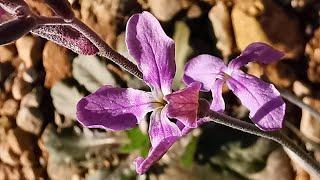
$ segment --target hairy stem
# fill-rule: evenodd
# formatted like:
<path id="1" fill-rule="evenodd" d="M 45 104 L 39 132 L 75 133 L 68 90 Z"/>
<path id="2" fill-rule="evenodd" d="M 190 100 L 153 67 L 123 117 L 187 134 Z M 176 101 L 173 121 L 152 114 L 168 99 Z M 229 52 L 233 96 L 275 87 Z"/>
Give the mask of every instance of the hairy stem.
<path id="1" fill-rule="evenodd" d="M 82 34 L 97 47 L 99 51 L 99 55 L 108 59 L 112 61 L 127 71 L 140 79 L 144 78 L 141 72 L 136 65 L 113 49 L 103 40 L 91 29 L 82 22 L 79 20 L 75 18 L 74 20 L 70 22 L 66 22 L 62 19 L 57 17 L 45 17 L 39 16 L 41 17 L 35 17 L 37 18 L 37 22 L 41 25 L 65 25 L 69 26 L 73 28 Z"/>
<path id="2" fill-rule="evenodd" d="M 287 150 L 293 154 L 306 169 L 309 173 L 317 177 L 320 177 L 320 164 L 312 157 L 293 142 L 285 135 L 282 132 L 278 131 L 267 132 L 261 130 L 252 124 L 248 123 L 232 117 L 222 114 L 216 112 L 210 111 L 208 114 L 208 116 L 204 118 L 207 121 L 212 121 L 216 123 L 224 125 L 241 131 L 272 140 L 280 144 Z"/>

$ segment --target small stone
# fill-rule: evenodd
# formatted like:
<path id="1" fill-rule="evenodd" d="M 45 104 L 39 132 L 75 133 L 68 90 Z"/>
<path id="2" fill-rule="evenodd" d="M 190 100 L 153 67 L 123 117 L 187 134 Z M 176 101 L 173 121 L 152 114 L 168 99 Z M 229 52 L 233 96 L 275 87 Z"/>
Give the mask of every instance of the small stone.
<path id="1" fill-rule="evenodd" d="M 312 92 L 311 91 L 310 87 L 309 87 L 305 84 L 303 82 L 296 80 L 298 81 L 294 81 L 293 86 L 293 92 L 299 97 L 303 96 L 308 95 Z"/>
<path id="2" fill-rule="evenodd" d="M 8 45 L 0 46 L 0 61 L 1 63 L 5 62 L 10 61 L 17 55 L 17 51 L 15 46 L 14 44 L 10 44 Z"/>
<path id="3" fill-rule="evenodd" d="M 35 165 L 39 163 L 37 161 L 35 155 L 35 153 L 34 152 L 24 151 L 20 157 L 20 162 L 22 166 L 26 167 L 30 167 Z"/>
<path id="4" fill-rule="evenodd" d="M 44 119 L 42 112 L 38 109 L 36 108 L 32 108 L 22 107 L 19 111 L 16 120 L 16 122 L 18 126 L 19 127 L 27 132 L 31 133 L 35 135 L 39 135 L 40 131 L 41 132 Z"/>
<path id="5" fill-rule="evenodd" d="M 168 21 L 172 19 L 175 15 L 183 9 L 185 9 L 191 6 L 192 2 L 187 0 L 148 0 L 148 6 L 149 6 L 152 13 L 153 15 L 154 13 L 155 17 L 161 21 Z"/>
<path id="6" fill-rule="evenodd" d="M 262 67 L 263 66 L 257 63 L 253 62 L 251 63 L 250 63 L 247 65 L 248 69 L 247 73 L 260 78 L 264 73 L 264 68 Z"/>
<path id="7" fill-rule="evenodd" d="M 302 32 L 300 31 L 300 27 L 298 19 L 293 16 L 288 14 L 276 3 L 272 0 L 236 0 L 231 14 L 232 20 L 235 36 L 237 47 L 242 51 L 250 44 L 254 42 L 264 42 L 269 44 L 281 51 L 284 52 L 287 58 L 294 59 L 302 55 L 304 51 L 304 41 Z"/>
<path id="8" fill-rule="evenodd" d="M 116 37 L 116 30 L 117 26 L 116 25 L 117 13 L 119 9 L 120 3 L 125 1 L 115 0 L 102 0 L 104 1 L 98 0 L 82 0 L 81 3 L 81 20 L 98 34 L 99 34 L 106 43 L 112 47 L 115 47 Z"/>
<path id="9" fill-rule="evenodd" d="M 314 33 L 313 37 L 310 40 L 307 44 L 306 47 L 306 51 L 305 49 L 306 54 L 309 58 L 308 67 L 307 74 L 308 72 L 308 78 L 311 82 L 318 83 L 320 82 L 320 28 L 318 28 Z"/>
<path id="10" fill-rule="evenodd" d="M 191 19 L 195 18 L 199 18 L 202 14 L 202 11 L 200 7 L 198 7 L 200 6 L 195 4 L 193 5 L 189 8 L 187 13 L 187 17 Z"/>
<path id="11" fill-rule="evenodd" d="M 11 167 L 9 166 L 5 166 L 5 170 L 7 177 L 7 179 L 12 180 L 18 180 L 22 179 L 22 177 L 18 168 Z"/>
<path id="12" fill-rule="evenodd" d="M 33 68 L 28 68 L 30 69 L 26 69 L 23 73 L 22 76 L 24 81 L 28 82 L 29 83 L 33 83 L 37 80 L 38 76 L 38 75 L 35 69 Z"/>
<path id="13" fill-rule="evenodd" d="M 10 93 L 12 91 L 12 87 L 14 82 L 14 79 L 16 75 L 16 73 L 11 73 L 6 79 L 3 86 L 4 86 L 4 89 L 6 93 Z"/>
<path id="14" fill-rule="evenodd" d="M 46 72 L 45 83 L 45 87 L 51 88 L 54 84 L 60 80 L 71 76 L 71 57 L 69 54 L 67 49 L 56 44 L 50 41 L 48 41 L 45 45 L 43 52 L 43 64 Z"/>
<path id="15" fill-rule="evenodd" d="M 16 45 L 19 56 L 23 61 L 27 69 L 28 68 L 37 65 L 37 64 L 41 58 L 41 48 L 40 44 L 39 39 L 36 38 L 32 36 L 24 36 L 16 41 Z"/>
<path id="16" fill-rule="evenodd" d="M 306 136 L 317 143 L 320 143 L 320 122 L 315 118 L 311 115 L 309 111 L 302 109 L 302 115 L 301 119 L 300 128 L 301 132 Z M 304 99 L 303 97 L 303 102 L 309 105 L 315 109 L 315 110 L 320 111 L 320 100 L 312 98 L 306 97 Z"/>
<path id="17" fill-rule="evenodd" d="M 35 107 L 35 108 L 39 107 L 42 100 L 43 93 L 41 87 L 37 87 L 39 88 L 34 88 L 31 92 L 25 95 L 21 100 L 20 106 L 23 107 Z"/>
<path id="18" fill-rule="evenodd" d="M 296 78 L 296 72 L 287 64 L 281 61 L 274 64 L 267 65 L 265 71 L 266 76 L 268 77 L 271 82 L 277 86 L 284 88 L 287 88 L 291 86 L 295 80 Z"/>
<path id="19" fill-rule="evenodd" d="M 232 53 L 234 46 L 233 34 L 231 20 L 230 14 L 227 7 L 223 2 L 219 1 L 220 2 L 217 2 L 216 6 L 212 7 L 212 8 L 209 13 L 209 18 L 213 26 L 213 28 L 215 35 L 217 39 L 217 43 L 216 45 L 218 49 L 222 51 L 222 54 L 224 58 L 228 58 Z"/>
<path id="20" fill-rule="evenodd" d="M 23 80 L 21 77 L 17 76 L 16 78 L 15 76 L 12 86 L 12 96 L 17 100 L 21 100 L 21 98 L 29 92 L 30 92 L 32 88 L 30 84 Z"/>
<path id="21" fill-rule="evenodd" d="M 0 119 L 0 127 L 6 130 L 9 130 L 12 126 L 12 121 L 6 116 L 1 116 Z M 1 136 L 1 132 L 0 134 Z"/>
<path id="22" fill-rule="evenodd" d="M 6 100 L 0 110 L 0 114 L 6 116 L 15 116 L 17 114 L 19 106 L 18 102 L 13 99 L 10 99 Z"/>
<path id="23" fill-rule="evenodd" d="M 19 164 L 19 160 L 17 155 L 10 149 L 9 145 L 5 143 L 1 143 L 0 146 L 0 157 L 1 161 L 11 166 L 17 166 Z"/>
<path id="24" fill-rule="evenodd" d="M 22 172 L 24 177 L 29 180 L 40 179 L 44 178 L 44 174 L 45 174 L 42 168 L 38 167 L 32 167 L 26 166 L 22 168 Z"/>
<path id="25" fill-rule="evenodd" d="M 35 142 L 33 137 L 31 134 L 24 131 L 19 128 L 15 128 L 8 131 L 7 137 L 7 141 L 10 142 L 10 147 L 12 150 L 14 152 L 19 155 L 21 155 L 24 151 L 28 151 L 33 152 L 34 148 L 34 144 Z"/>

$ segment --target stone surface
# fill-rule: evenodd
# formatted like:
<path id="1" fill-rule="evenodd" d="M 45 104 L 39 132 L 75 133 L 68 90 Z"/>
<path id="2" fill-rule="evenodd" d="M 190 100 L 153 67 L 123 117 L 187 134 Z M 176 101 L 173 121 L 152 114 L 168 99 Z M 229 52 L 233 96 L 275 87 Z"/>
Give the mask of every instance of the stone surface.
<path id="1" fill-rule="evenodd" d="M 44 122 L 44 118 L 42 113 L 39 109 L 35 108 L 31 108 L 23 107 L 19 110 L 16 120 L 16 122 L 19 127 L 24 130 L 35 135 L 39 135 L 40 131 L 41 133 L 42 126 Z"/>
<path id="2" fill-rule="evenodd" d="M 233 33 L 232 29 L 231 18 L 227 7 L 223 2 L 219 1 L 210 11 L 209 14 L 209 18 L 213 26 L 214 33 L 216 38 L 217 38 L 217 43 L 216 45 L 219 50 L 221 50 L 223 57 L 228 58 L 232 53 L 232 51 L 234 47 Z"/>
<path id="3" fill-rule="evenodd" d="M 43 94 L 42 92 L 42 88 L 40 87 L 36 88 L 34 88 L 31 92 L 25 95 L 21 100 L 20 106 L 23 107 L 39 107 L 42 99 Z"/>
<path id="4" fill-rule="evenodd" d="M 161 21 L 168 21 L 172 19 L 175 15 L 183 9 L 185 9 L 188 7 L 192 4 L 191 1 L 185 0 L 148 0 L 148 6 L 149 6 L 152 13 L 153 15 L 154 13 L 155 17 Z"/>
<path id="5" fill-rule="evenodd" d="M 10 148 L 14 152 L 19 155 L 21 155 L 24 151 L 28 151 L 33 152 L 34 148 L 34 143 L 35 143 L 32 135 L 31 134 L 24 131 L 19 128 L 15 128 L 8 131 L 7 140 L 9 142 Z"/>
<path id="6" fill-rule="evenodd" d="M 17 51 L 15 45 L 13 44 L 8 44 L 10 45 L 0 46 L 0 61 L 1 63 L 5 62 L 10 61 L 17 55 Z"/>
<path id="7" fill-rule="evenodd" d="M 298 81 L 294 81 L 293 86 L 293 92 L 299 97 L 303 96 L 308 95 L 312 92 L 311 91 L 310 87 L 306 84 L 302 82 L 297 80 Z"/>
<path id="8" fill-rule="evenodd" d="M 315 118 L 306 110 L 303 110 L 302 108 L 302 115 L 300 127 L 301 132 L 306 136 L 317 143 L 320 143 L 320 122 Z M 307 97 L 305 97 L 304 99 L 303 97 L 303 102 L 309 105 L 319 111 L 320 111 L 320 100 Z"/>
<path id="9" fill-rule="evenodd" d="M 27 69 L 38 64 L 41 59 L 41 48 L 40 44 L 39 39 L 32 36 L 24 36 L 16 41 L 16 45 L 19 56 L 23 61 Z"/>
<path id="10" fill-rule="evenodd" d="M 263 42 L 270 44 L 279 50 L 285 52 L 287 58 L 297 58 L 303 54 L 304 46 L 304 41 L 302 32 L 300 32 L 298 19 L 291 15 L 286 14 L 274 1 L 270 0 L 236 0 L 235 5 L 232 10 L 231 16 L 237 45 L 242 52 L 248 44 L 258 41 Z"/>
<path id="11" fill-rule="evenodd" d="M 21 100 L 21 98 L 29 92 L 30 92 L 32 88 L 30 84 L 23 80 L 22 77 L 16 76 L 14 79 L 12 86 L 12 96 L 17 100 Z"/>
<path id="12" fill-rule="evenodd" d="M 307 70 L 309 80 L 315 83 L 319 83 L 320 81 L 320 28 L 318 28 L 315 32 L 313 36 L 308 43 L 307 43 L 305 52 L 309 59 L 308 64 L 308 72 Z"/>
<path id="13" fill-rule="evenodd" d="M 113 47 L 115 46 L 116 38 L 116 23 L 115 21 L 121 0 L 82 0 L 81 3 L 81 20 L 90 27 L 105 40 L 106 43 Z"/>
<path id="14" fill-rule="evenodd" d="M 279 86 L 283 88 L 287 88 L 291 86 L 296 78 L 296 73 L 288 64 L 284 64 L 286 63 L 280 61 L 280 62 L 273 64 L 267 65 L 265 71 L 266 76 L 267 76 L 270 81 L 271 82 L 277 86 Z"/>
<path id="15" fill-rule="evenodd" d="M 6 100 L 0 110 L 0 115 L 8 116 L 12 116 L 16 115 L 17 111 L 18 111 L 19 105 L 17 101 L 13 99 L 10 99 Z"/>
<path id="16" fill-rule="evenodd" d="M 49 88 L 53 86 L 56 82 L 67 77 L 71 77 L 71 57 L 69 54 L 67 49 L 56 44 L 50 41 L 48 41 L 45 45 L 43 52 L 43 63 L 46 73 L 45 82 L 45 86 Z"/>
<path id="17" fill-rule="evenodd" d="M 35 165 L 38 164 L 35 156 L 35 153 L 30 151 L 25 151 L 21 154 L 20 159 L 20 164 L 25 167 L 30 167 Z"/>
<path id="18" fill-rule="evenodd" d="M 0 146 L 0 160 L 6 164 L 10 165 L 11 166 L 17 166 L 19 164 L 19 160 L 17 155 L 12 151 L 7 143 L 1 143 Z"/>

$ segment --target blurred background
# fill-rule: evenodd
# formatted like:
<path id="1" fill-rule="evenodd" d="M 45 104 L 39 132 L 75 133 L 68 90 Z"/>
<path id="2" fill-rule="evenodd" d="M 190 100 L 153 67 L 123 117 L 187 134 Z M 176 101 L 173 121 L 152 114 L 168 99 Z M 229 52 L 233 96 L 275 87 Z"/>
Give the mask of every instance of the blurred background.
<path id="1" fill-rule="evenodd" d="M 121 87 L 131 87 L 148 90 L 147 86 L 108 60 L 92 56 L 80 56 L 51 42 L 28 34 L 14 43 L 0 47 L 0 180 L 5 179 L 102 180 L 106 179 L 125 180 L 137 179 L 164 180 L 191 180 L 224 179 L 228 180 L 247 179 L 307 180 L 318 178 L 312 177 L 301 167 L 299 162 L 293 161 L 280 146 L 268 140 L 249 135 L 232 129 L 211 123 L 205 125 L 189 134 L 174 145 L 166 155 L 144 175 L 136 176 L 133 161 L 138 155 L 146 155 L 150 146 L 146 133 L 147 120 L 138 128 L 121 132 L 109 132 L 97 129 L 85 129 L 76 122 L 75 105 L 80 98 L 96 90 L 103 85 L 111 85 Z M 288 90 L 316 109 L 320 111 L 320 30 L 319 26 L 320 8 L 320 1 L 316 0 L 69 0 L 77 17 L 99 34 L 110 46 L 128 58 L 132 59 L 128 54 L 124 40 L 126 22 L 131 15 L 146 10 L 154 14 L 161 23 L 167 34 L 175 40 L 177 72 L 173 88 L 178 89 L 184 86 L 181 82 L 184 65 L 190 58 L 205 53 L 217 56 L 227 61 L 238 55 L 248 44 L 258 41 L 265 42 L 286 53 L 285 58 L 277 63 L 265 66 L 252 63 L 242 70 L 275 84 L 279 88 Z M 287 121 L 286 133 L 303 148 L 309 151 L 311 155 L 320 161 L 320 123 L 306 111 L 287 102 L 286 122 Z M 225 88 L 224 95 L 226 102 L 226 114 L 250 122 L 247 109 L 243 107 L 234 95 Z M 53 16 L 52 11 L 40 0 L 25 0 L 35 12 L 47 16 Z M 203 92 L 202 96 L 210 99 L 212 94 Z"/>

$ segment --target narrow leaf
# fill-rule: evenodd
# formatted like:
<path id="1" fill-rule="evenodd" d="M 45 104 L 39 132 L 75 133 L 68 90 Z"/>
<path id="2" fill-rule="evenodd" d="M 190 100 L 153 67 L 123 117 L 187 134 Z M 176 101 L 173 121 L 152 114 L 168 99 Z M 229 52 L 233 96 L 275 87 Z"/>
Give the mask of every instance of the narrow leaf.
<path id="1" fill-rule="evenodd" d="M 12 20 L 4 23 L 0 25 L 0 45 L 4 45 L 9 43 L 18 39 L 26 34 L 37 25 L 34 18 L 32 17 L 28 17 L 26 18 L 21 18 Z"/>
<path id="2" fill-rule="evenodd" d="M 86 55 L 93 55 L 97 53 L 99 51 L 95 45 L 83 35 L 76 30 L 68 26 L 61 26 L 47 25 L 43 25 L 33 30 L 32 31 L 33 34 L 37 35 L 46 39 L 52 41 L 73 51 L 76 53 Z"/>

